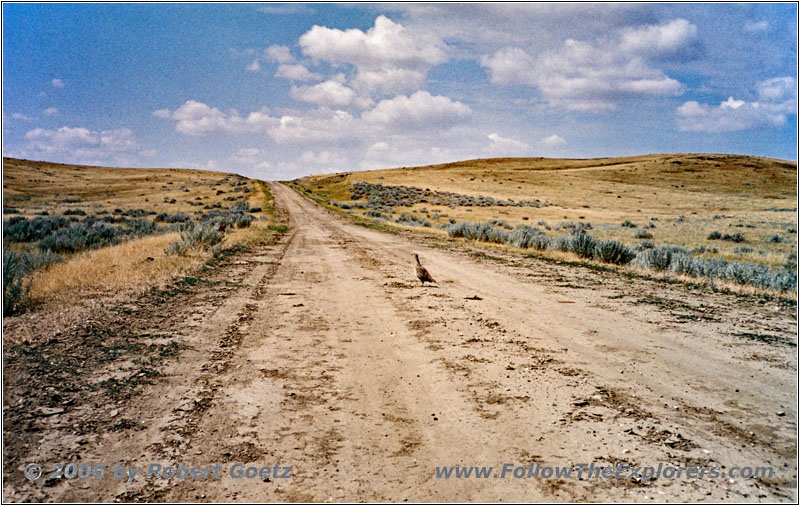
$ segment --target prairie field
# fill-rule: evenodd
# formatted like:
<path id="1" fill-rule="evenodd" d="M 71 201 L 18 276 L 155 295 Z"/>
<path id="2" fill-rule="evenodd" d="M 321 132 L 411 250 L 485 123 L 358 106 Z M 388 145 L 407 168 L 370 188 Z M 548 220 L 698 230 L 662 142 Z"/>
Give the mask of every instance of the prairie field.
<path id="1" fill-rule="evenodd" d="M 4 158 L 3 194 L 4 246 L 5 251 L 20 253 L 34 267 L 28 277 L 30 302 L 45 300 L 48 296 L 67 291 L 139 291 L 146 287 L 158 285 L 198 267 L 209 257 L 209 251 L 198 249 L 183 255 L 168 255 L 164 248 L 180 239 L 179 229 L 182 224 L 206 218 L 218 217 L 238 204 L 243 215 L 247 214 L 255 225 L 251 228 L 231 227 L 227 236 L 228 246 L 244 241 L 266 227 L 269 220 L 267 196 L 261 185 L 242 177 L 225 173 L 174 169 L 130 169 L 60 164 Z M 55 235 L 86 223 L 83 237 L 60 236 L 58 240 L 51 240 Z"/>
<path id="2" fill-rule="evenodd" d="M 796 272 L 797 238 L 797 168 L 795 162 L 747 156 L 698 154 L 673 154 L 597 159 L 573 159 L 515 158 L 482 159 L 445 164 L 306 177 L 296 181 L 313 197 L 327 205 L 353 215 L 370 224 L 403 228 L 445 236 L 448 228 L 463 221 L 475 224 L 494 220 L 494 226 L 509 231 L 524 224 L 553 239 L 581 228 L 599 241 L 617 240 L 635 252 L 662 247 L 677 248 L 694 258 L 722 260 Z M 565 258 L 564 251 L 550 251 L 550 256 Z M 353 194 L 358 183 L 368 183 Z"/>

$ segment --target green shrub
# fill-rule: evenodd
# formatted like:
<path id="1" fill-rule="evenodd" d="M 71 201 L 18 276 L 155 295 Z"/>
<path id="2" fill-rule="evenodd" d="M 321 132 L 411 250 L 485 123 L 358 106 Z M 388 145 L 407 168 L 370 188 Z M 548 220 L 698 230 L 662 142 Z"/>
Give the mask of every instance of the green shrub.
<path id="1" fill-rule="evenodd" d="M 568 250 L 573 253 L 583 258 L 593 258 L 595 255 L 595 249 L 599 242 L 591 235 L 582 230 L 570 237 L 568 244 Z"/>
<path id="2" fill-rule="evenodd" d="M 595 245 L 594 252 L 594 258 L 599 261 L 621 265 L 630 263 L 634 259 L 636 255 L 634 251 L 619 241 L 614 240 L 600 241 Z"/>
<path id="3" fill-rule="evenodd" d="M 738 233 L 730 234 L 724 234 L 721 238 L 722 240 L 727 241 L 735 242 L 737 243 L 744 242 L 745 240 L 744 236 L 740 233 L 736 232 Z"/>
<path id="4" fill-rule="evenodd" d="M 509 234 L 509 243 L 516 247 L 528 249 L 529 248 L 533 248 L 539 250 L 545 250 L 550 246 L 551 242 L 549 237 L 538 229 L 537 228 L 524 225 L 519 225 Z"/>
<path id="5" fill-rule="evenodd" d="M 3 223 L 3 237 L 4 241 L 19 242 L 31 242 L 43 239 L 58 230 L 69 225 L 70 221 L 62 216 L 56 216 L 36 217 L 31 220 L 16 215 Z"/>
<path id="6" fill-rule="evenodd" d="M 15 252 L 7 250 L 3 252 L 3 316 L 12 314 L 23 306 L 26 301 L 31 282 L 25 283 L 24 278 L 26 272 L 21 257 Z"/>
<path id="7" fill-rule="evenodd" d="M 73 253 L 84 250 L 97 248 L 119 243 L 121 234 L 120 229 L 112 225 L 102 222 L 95 222 L 91 224 L 80 223 L 61 229 L 39 241 L 38 246 L 41 251 L 48 250 L 55 253 Z"/>
<path id="8" fill-rule="evenodd" d="M 219 225 L 214 223 L 199 223 L 191 222 L 181 226 L 180 233 L 180 240 L 166 246 L 165 251 L 166 254 L 184 254 L 193 249 L 209 249 L 221 243 L 224 239 L 224 234 L 219 231 Z"/>
<path id="9" fill-rule="evenodd" d="M 429 220 L 423 218 L 419 218 L 415 215 L 406 213 L 402 213 L 394 222 L 405 225 L 420 227 L 431 227 Z"/>
<path id="10" fill-rule="evenodd" d="M 165 213 L 161 213 L 156 216 L 154 220 L 157 222 L 172 223 L 184 223 L 190 221 L 191 217 L 187 214 L 183 213 L 169 214 Z"/>

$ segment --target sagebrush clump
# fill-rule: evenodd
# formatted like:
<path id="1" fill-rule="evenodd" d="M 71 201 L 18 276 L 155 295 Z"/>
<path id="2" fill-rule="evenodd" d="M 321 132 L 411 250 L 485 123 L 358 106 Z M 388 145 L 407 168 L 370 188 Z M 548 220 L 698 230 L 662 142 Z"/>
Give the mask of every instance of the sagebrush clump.
<path id="1" fill-rule="evenodd" d="M 219 225 L 209 222 L 204 223 L 190 222 L 181 226 L 180 231 L 180 240 L 169 244 L 165 248 L 165 253 L 169 255 L 174 254 L 185 254 L 192 250 L 201 249 L 209 249 L 221 243 L 224 239 L 224 233 L 219 231 Z"/>
<path id="2" fill-rule="evenodd" d="M 696 258 L 685 248 L 677 246 L 656 246 L 650 241 L 643 241 L 635 249 L 615 240 L 600 240 L 592 236 L 582 227 L 563 227 L 573 229 L 570 234 L 551 238 L 537 228 L 521 224 L 510 232 L 497 226 L 500 222 L 493 220 L 483 223 L 460 222 L 444 227 L 450 237 L 505 244 L 523 249 L 554 250 L 573 253 L 581 258 L 620 265 L 630 264 L 638 268 L 676 275 L 686 275 L 733 282 L 779 291 L 792 291 L 797 287 L 796 256 L 788 260 L 783 269 L 771 269 L 761 264 L 725 261 L 720 259 Z M 706 253 L 704 249 L 696 249 L 696 253 Z"/>

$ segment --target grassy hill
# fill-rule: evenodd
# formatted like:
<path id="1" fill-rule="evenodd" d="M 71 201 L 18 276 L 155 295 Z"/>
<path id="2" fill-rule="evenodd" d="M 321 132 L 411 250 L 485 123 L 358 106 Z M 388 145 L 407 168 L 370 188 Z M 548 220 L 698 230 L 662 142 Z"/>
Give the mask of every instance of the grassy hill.
<path id="1" fill-rule="evenodd" d="M 8 286 L 18 290 L 29 303 L 59 296 L 80 298 L 84 293 L 99 294 L 129 293 L 165 283 L 199 267 L 221 248 L 261 240 L 268 234 L 273 201 L 262 184 L 240 176 L 225 173 L 176 169 L 130 169 L 72 165 L 3 158 L 3 185 L 4 303 L 7 310 Z"/>
<path id="2" fill-rule="evenodd" d="M 795 162 L 765 158 L 722 154 L 667 154 L 618 158 L 586 159 L 509 158 L 473 160 L 435 165 L 305 177 L 297 183 L 316 198 L 371 222 L 446 235 L 448 226 L 463 221 L 478 223 L 500 219 L 499 227 L 510 230 L 520 225 L 530 225 L 552 239 L 581 227 L 599 240 L 621 242 L 636 252 L 658 246 L 681 247 L 694 257 L 752 263 L 775 268 L 796 264 L 797 214 L 797 167 Z"/>

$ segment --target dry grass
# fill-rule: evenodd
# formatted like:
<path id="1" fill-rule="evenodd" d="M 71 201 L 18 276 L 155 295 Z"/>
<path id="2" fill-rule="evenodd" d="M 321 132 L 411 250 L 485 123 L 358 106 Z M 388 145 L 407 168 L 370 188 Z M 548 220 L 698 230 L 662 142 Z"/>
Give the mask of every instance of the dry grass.
<path id="1" fill-rule="evenodd" d="M 142 238 L 78 255 L 62 263 L 56 264 L 35 276 L 31 289 L 31 295 L 35 298 L 44 298 L 64 291 L 77 289 L 87 292 L 107 292 L 123 290 L 134 294 L 152 286 L 160 286 L 175 278 L 183 276 L 200 266 L 210 257 L 210 253 L 198 253 L 192 256 L 166 256 L 163 251 L 166 245 L 178 239 L 177 232 L 155 236 Z"/>
<path id="2" fill-rule="evenodd" d="M 227 208 L 239 201 L 224 201 L 229 196 L 243 196 L 250 207 L 261 207 L 263 211 L 254 215 L 265 219 L 254 221 L 250 227 L 233 230 L 226 234 L 224 245 L 228 247 L 238 244 L 251 245 L 264 241 L 271 233 L 269 226 L 273 218 L 273 200 L 264 186 L 256 181 L 248 181 L 249 193 L 237 192 L 227 182 L 238 180 L 238 176 L 225 173 L 174 169 L 125 169 L 57 164 L 4 158 L 4 207 L 18 209 L 19 214 L 30 218 L 45 211 L 52 215 L 61 214 L 68 209 L 83 209 L 88 215 L 122 209 L 140 209 L 171 214 L 182 212 L 192 215 L 207 211 L 203 205 L 219 203 Z M 116 245 L 78 254 L 45 270 L 34 273 L 30 294 L 34 300 L 46 305 L 59 300 L 68 305 L 66 297 L 72 299 L 136 294 L 150 287 L 164 285 L 195 270 L 210 258 L 210 252 L 194 252 L 189 256 L 165 255 L 164 247 L 180 238 L 176 232 L 132 240 Z M 34 249 L 36 244 L 10 243 L 4 246 L 17 250 Z M 65 199 L 80 199 L 80 202 L 64 202 Z M 191 201 L 202 202 L 203 206 L 191 205 Z"/>
<path id="3" fill-rule="evenodd" d="M 143 208 L 161 213 L 193 212 L 202 207 L 188 204 L 199 196 L 203 204 L 221 202 L 229 193 L 216 196 L 217 187 L 228 192 L 230 186 L 218 184 L 220 180 L 232 176 L 226 173 L 178 169 L 129 169 L 60 164 L 3 158 L 3 171 L 4 206 L 19 209 L 22 215 L 30 216 L 41 211 L 59 214 L 68 209 L 80 209 L 90 214 L 103 210 Z M 81 202 L 62 202 L 66 199 L 81 199 Z"/>
<path id="4" fill-rule="evenodd" d="M 563 221 L 584 221 L 593 224 L 592 235 L 602 239 L 616 239 L 634 246 L 642 241 L 633 234 L 651 222 L 656 226 L 650 232 L 656 245 L 674 245 L 692 249 L 699 246 L 718 249 L 713 256 L 729 260 L 756 262 L 772 266 L 782 265 L 789 254 L 796 253 L 797 211 L 767 211 L 767 209 L 796 209 L 797 188 L 796 163 L 782 160 L 731 155 L 674 154 L 586 160 L 528 159 L 486 159 L 410 168 L 401 168 L 310 177 L 299 180 L 300 184 L 322 199 L 349 203 L 351 184 L 360 181 L 390 185 L 402 185 L 476 196 L 481 195 L 502 199 L 527 200 L 537 198 L 550 205 L 543 207 L 449 207 L 426 204 L 393 208 L 393 219 L 401 213 L 414 213 L 431 221 L 434 226 L 447 223 L 449 219 L 477 222 L 500 218 L 513 225 L 545 223 L 554 230 L 545 230 L 550 236 L 565 233 L 554 229 Z M 748 242 L 742 244 L 706 240 L 712 231 L 744 234 Z M 782 235 L 784 242 L 771 244 L 769 237 L 775 234 Z M 620 227 L 626 219 L 639 225 L 636 229 Z M 736 252 L 743 244 L 754 249 L 748 253 Z"/>

